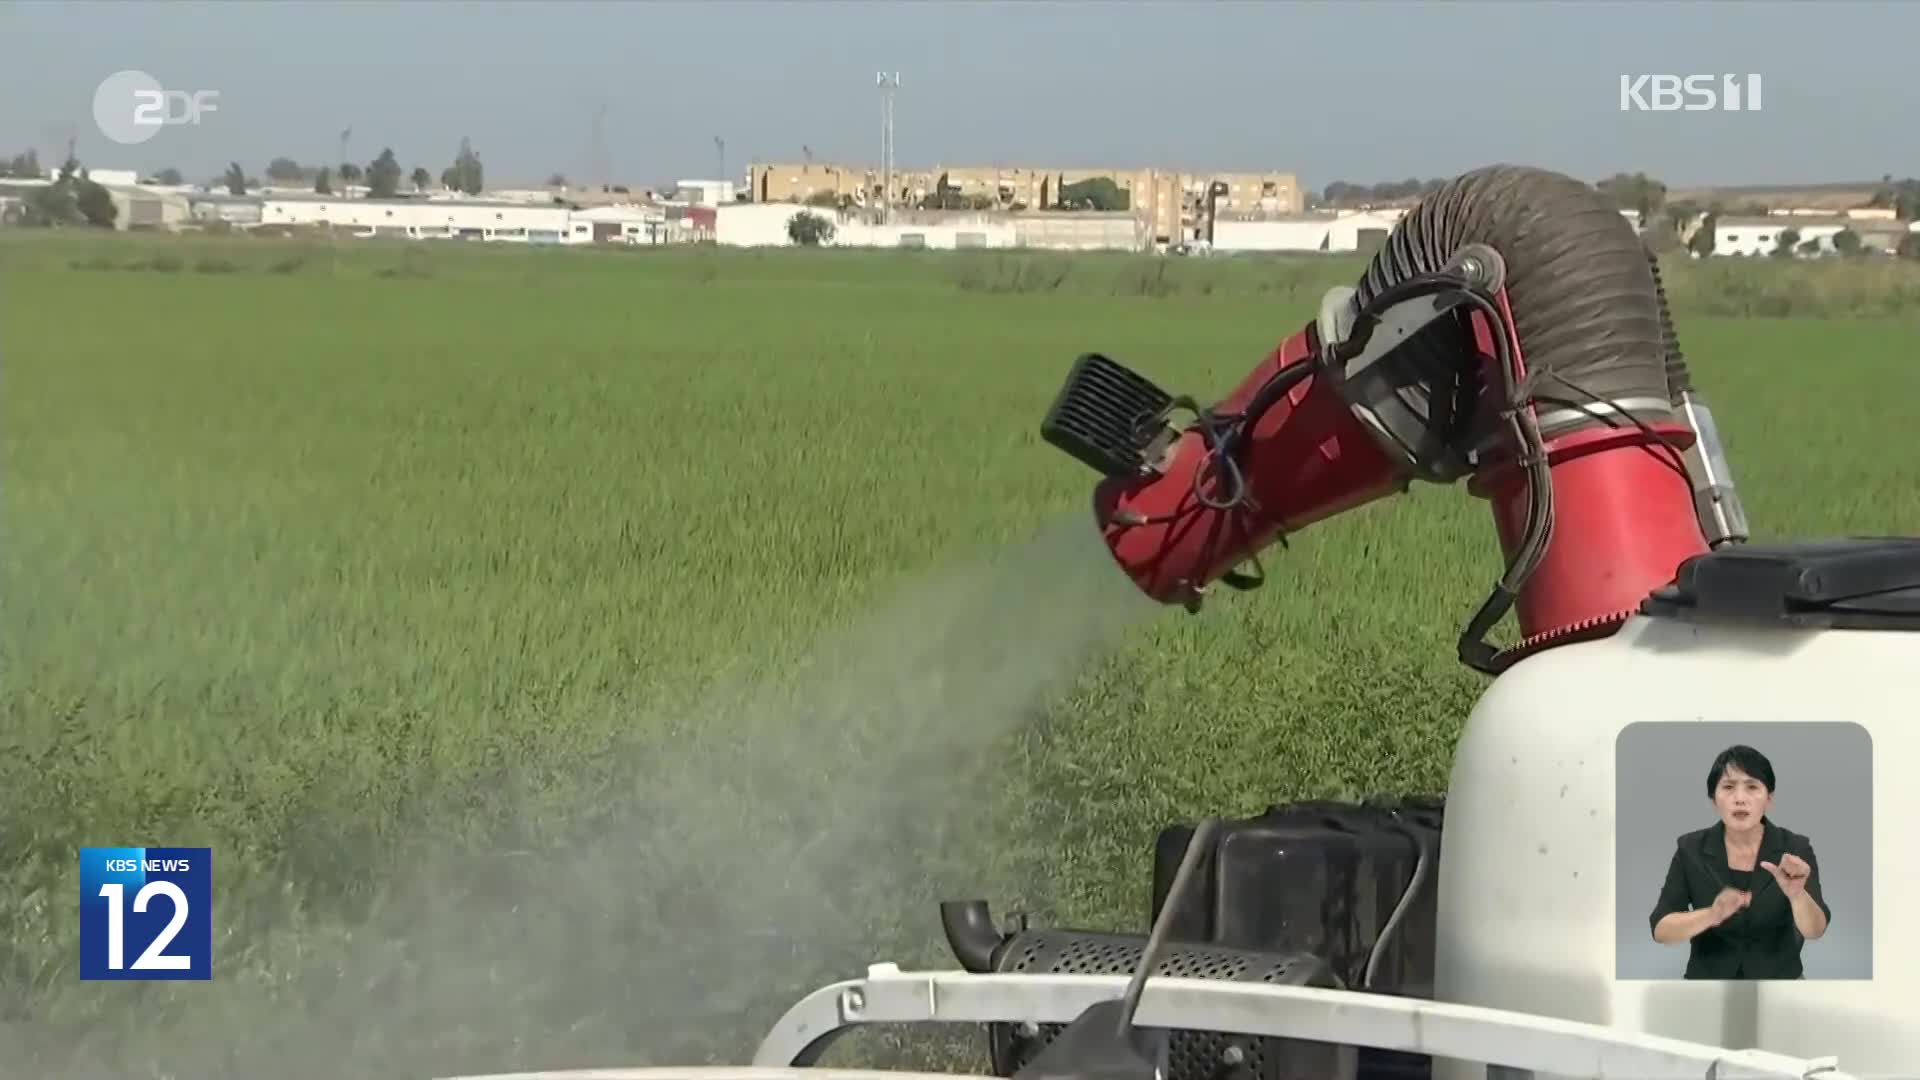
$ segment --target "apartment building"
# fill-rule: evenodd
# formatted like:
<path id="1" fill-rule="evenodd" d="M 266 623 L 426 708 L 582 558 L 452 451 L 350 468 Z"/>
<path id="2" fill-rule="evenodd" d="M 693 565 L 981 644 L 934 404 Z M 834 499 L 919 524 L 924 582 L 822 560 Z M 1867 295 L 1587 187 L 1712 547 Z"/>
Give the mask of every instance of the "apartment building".
<path id="1" fill-rule="evenodd" d="M 1135 168 L 946 165 L 895 171 L 890 199 L 886 198 L 885 178 L 874 168 L 831 163 L 755 163 L 749 172 L 752 202 L 834 203 L 847 207 L 917 207 L 929 204 L 983 211 L 1039 211 L 1060 208 L 1064 192 L 1088 180 L 1109 179 L 1124 196 L 1147 241 L 1162 244 L 1178 243 L 1206 218 L 1209 189 L 1219 188 L 1211 210 L 1217 216 L 1247 219 L 1300 214 L 1304 206 L 1303 190 L 1292 173 L 1221 173 Z"/>

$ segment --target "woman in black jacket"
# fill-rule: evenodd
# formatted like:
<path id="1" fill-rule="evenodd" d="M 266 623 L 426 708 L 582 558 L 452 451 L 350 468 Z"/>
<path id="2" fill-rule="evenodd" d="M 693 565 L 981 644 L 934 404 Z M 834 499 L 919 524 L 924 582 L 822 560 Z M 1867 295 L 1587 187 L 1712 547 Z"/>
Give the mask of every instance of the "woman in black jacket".
<path id="1" fill-rule="evenodd" d="M 1680 835 L 1650 921 L 1653 938 L 1664 944 L 1689 944 L 1690 952 L 1685 979 L 1802 979 L 1801 943 L 1822 937 L 1832 914 L 1823 896 L 1817 861 L 1809 840 L 1774 823 L 1766 816 L 1776 790 L 1774 770 L 1765 756 L 1749 746 L 1733 746 L 1715 757 L 1706 788 L 1720 820 L 1717 825 Z"/>

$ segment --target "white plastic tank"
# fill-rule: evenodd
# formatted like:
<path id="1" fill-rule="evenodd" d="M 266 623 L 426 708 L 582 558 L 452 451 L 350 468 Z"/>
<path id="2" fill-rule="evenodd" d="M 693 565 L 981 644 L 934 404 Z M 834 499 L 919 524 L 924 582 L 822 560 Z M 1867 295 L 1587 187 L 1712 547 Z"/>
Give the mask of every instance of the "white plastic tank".
<path id="1" fill-rule="evenodd" d="M 1647 1033 L 1804 1056 L 1838 1055 L 1840 1069 L 1857 1076 L 1920 1076 L 1920 920 L 1913 917 L 1920 892 L 1920 853 L 1910 825 L 1920 820 L 1920 785 L 1907 776 L 1920 754 L 1920 594 L 1910 589 L 1913 606 L 1910 629 L 1815 629 L 1761 616 L 1722 624 L 1665 616 L 1634 616 L 1612 637 L 1554 648 L 1520 662 L 1493 682 L 1466 723 L 1453 766 L 1439 867 L 1435 994 L 1440 1000 L 1524 1011 Z M 1772 722 L 1859 724 L 1871 737 L 1871 977 L 1854 980 L 1712 982 L 1616 979 L 1616 746 L 1622 731 L 1639 721 Z M 1714 821 L 1705 788 L 1710 758 L 1697 762 L 1700 820 L 1676 824 L 1674 835 Z M 1478 1080 L 1486 1070 L 1476 1063 L 1435 1061 L 1435 1080 Z M 1791 761 L 1776 762 L 1782 795 L 1791 791 Z M 1634 912 L 1643 928 L 1655 898 Z M 1688 946 L 1678 945 L 1675 972 L 1683 968 Z M 1804 943 L 1803 957 L 1822 947 L 1825 939 Z M 1789 813 L 1778 824 L 1796 829 Z"/>

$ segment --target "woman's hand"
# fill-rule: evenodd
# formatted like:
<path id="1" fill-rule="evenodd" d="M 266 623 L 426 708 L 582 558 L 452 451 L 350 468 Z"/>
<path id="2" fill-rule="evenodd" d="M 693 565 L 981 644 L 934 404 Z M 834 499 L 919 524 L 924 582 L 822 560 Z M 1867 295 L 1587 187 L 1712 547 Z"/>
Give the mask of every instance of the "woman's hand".
<path id="1" fill-rule="evenodd" d="M 1709 906 L 1686 911 L 1671 912 L 1660 919 L 1653 928 L 1653 939 L 1663 944 L 1680 944 L 1720 925 L 1751 902 L 1751 893 L 1729 887 L 1723 889 Z"/>
<path id="2" fill-rule="evenodd" d="M 1816 940 L 1825 935 L 1828 925 L 1828 917 L 1821 905 L 1807 889 L 1813 868 L 1805 858 L 1788 853 L 1778 865 L 1767 863 L 1759 864 L 1772 875 L 1789 901 L 1796 929 L 1805 940 Z"/>
<path id="3" fill-rule="evenodd" d="M 1761 862 L 1761 867 L 1769 872 L 1774 878 L 1787 898 L 1791 901 L 1799 898 L 1805 894 L 1806 885 L 1810 872 L 1809 864 L 1797 855 L 1788 853 L 1778 865 L 1770 862 Z"/>
<path id="4" fill-rule="evenodd" d="M 1751 893 L 1726 886 L 1716 897 L 1710 908 L 1713 918 L 1713 925 L 1718 926 L 1751 903 Z"/>

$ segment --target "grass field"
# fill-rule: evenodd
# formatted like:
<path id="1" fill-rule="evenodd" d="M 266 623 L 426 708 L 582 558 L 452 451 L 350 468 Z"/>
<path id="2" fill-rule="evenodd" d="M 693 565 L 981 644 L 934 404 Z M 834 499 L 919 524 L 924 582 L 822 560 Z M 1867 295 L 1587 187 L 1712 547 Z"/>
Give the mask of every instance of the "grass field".
<path id="1" fill-rule="evenodd" d="M 1074 355 L 1100 348 L 1200 397 L 1219 393 L 1360 268 L 1355 260 L 1202 261 L 855 253 L 576 252 L 0 233 L 0 442 L 5 621 L 0 679 L 0 1069 L 3 1075 L 358 1076 L 737 1058 L 794 995 L 878 958 L 945 963 L 934 903 L 973 894 L 1059 924 L 1138 929 L 1145 916 L 1150 839 L 1166 821 L 1302 797 L 1443 788 L 1453 736 L 1483 683 L 1451 659 L 1458 628 L 1499 570 L 1488 510 L 1459 490 L 1422 490 L 1309 531 L 1267 562 L 1274 583 L 1196 617 L 1144 607 L 1086 542 L 1087 472 L 1037 440 L 1036 423 Z M 1682 343 L 1722 425 L 1757 530 L 1766 536 L 1917 531 L 1920 461 L 1905 441 L 1920 383 L 1920 276 L 1910 266 L 1683 265 L 1669 269 Z M 212 845 L 216 858 L 216 981 L 147 987 L 77 982 L 77 846 Z M 896 1053 L 876 1037 L 833 1057 Z"/>

